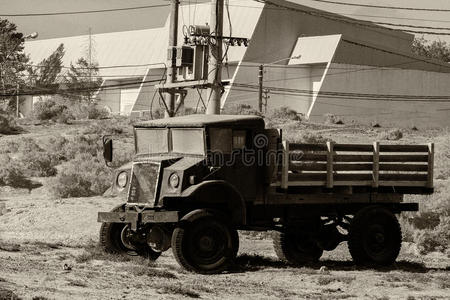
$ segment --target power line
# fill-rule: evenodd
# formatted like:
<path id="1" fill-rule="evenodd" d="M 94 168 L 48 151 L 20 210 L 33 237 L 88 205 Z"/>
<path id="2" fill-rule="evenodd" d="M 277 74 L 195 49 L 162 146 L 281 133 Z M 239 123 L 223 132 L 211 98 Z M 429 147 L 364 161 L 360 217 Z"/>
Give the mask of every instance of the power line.
<path id="1" fill-rule="evenodd" d="M 437 12 L 450 12 L 450 9 L 446 9 L 426 8 L 402 7 L 394 6 L 385 6 L 377 5 L 361 4 L 344 2 L 340 2 L 327 0 L 311 0 L 309 1 L 318 2 L 332 4 L 348 6 L 364 7 L 373 8 L 385 9 L 400 10 L 420 11 Z"/>
<path id="2" fill-rule="evenodd" d="M 445 32 L 421 31 L 420 30 L 398 29 L 386 27 L 381 27 L 375 24 L 387 25 L 401 27 L 407 27 L 407 25 L 403 24 L 386 23 L 380 22 L 359 21 L 352 19 L 345 19 L 336 15 L 323 12 L 303 10 L 303 9 L 286 6 L 279 4 L 266 0 L 253 0 L 257 2 L 263 3 L 277 7 L 287 10 L 299 12 L 307 15 L 316 16 L 328 19 L 339 22 L 344 23 L 381 30 L 387 30 L 397 32 L 405 32 L 417 34 L 426 34 L 435 35 L 450 36 L 450 31 L 449 33 Z"/>
<path id="3" fill-rule="evenodd" d="M 378 94 L 356 93 L 341 92 L 331 91 L 313 91 L 309 90 L 293 89 L 277 87 L 272 87 L 266 86 L 265 88 L 271 91 L 282 92 L 287 94 L 302 95 L 309 95 L 326 96 L 329 98 L 348 99 L 350 98 L 354 100 L 378 100 L 383 101 L 402 102 L 406 101 L 419 102 L 439 102 L 450 103 L 450 96 L 421 95 L 417 96 L 413 95 L 389 94 Z M 234 83 L 233 85 L 243 88 L 253 89 L 257 89 L 260 87 L 256 85 Z"/>
<path id="4" fill-rule="evenodd" d="M 169 4 L 161 4 L 159 5 L 150 5 L 144 6 L 130 7 L 120 8 L 106 9 L 98 10 L 80 11 L 60 12 L 38 13 L 13 14 L 0 14 L 0 16 L 5 17 L 31 17 L 42 16 L 65 15 L 85 14 L 98 13 L 103 13 L 108 12 L 123 11 L 136 10 L 152 8 L 165 7 L 169 6 Z"/>

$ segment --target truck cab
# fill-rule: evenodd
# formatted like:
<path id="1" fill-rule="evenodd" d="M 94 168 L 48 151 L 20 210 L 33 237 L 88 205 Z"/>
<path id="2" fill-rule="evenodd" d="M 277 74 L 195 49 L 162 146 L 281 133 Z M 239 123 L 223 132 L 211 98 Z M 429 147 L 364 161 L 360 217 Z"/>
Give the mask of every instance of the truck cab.
<path id="1" fill-rule="evenodd" d="M 112 252 L 134 252 L 155 260 L 162 252 L 172 248 L 175 258 L 185 269 L 205 274 L 221 272 L 231 264 L 237 253 L 239 245 L 238 230 L 274 231 L 274 245 L 277 256 L 289 263 L 299 265 L 318 260 L 324 251 L 330 251 L 346 240 L 355 262 L 387 264 L 396 260 L 401 243 L 401 234 L 395 214 L 418 209 L 415 203 L 402 203 L 404 193 L 426 194 L 433 192 L 429 180 L 429 155 L 425 157 L 427 164 L 416 165 L 406 164 L 409 177 L 384 177 L 378 170 L 386 164 L 380 164 L 379 146 L 365 145 L 327 145 L 290 144 L 282 141 L 281 131 L 265 128 L 264 118 L 256 116 L 193 115 L 143 122 L 134 126 L 135 154 L 133 161 L 118 171 L 114 186 L 127 192 L 126 201 L 109 212 L 100 212 L 97 220 L 101 222 L 100 241 L 105 250 Z M 426 180 L 423 185 L 409 187 L 404 178 L 412 178 L 410 172 L 428 171 L 427 179 L 422 172 L 413 179 Z M 104 142 L 106 161 L 112 161 L 112 142 L 106 138 Z M 367 151 L 370 155 L 341 155 L 335 149 L 343 151 Z M 424 151 L 425 147 L 398 148 L 410 154 L 415 151 Z M 364 165 L 353 162 L 350 158 L 370 161 Z M 388 169 L 396 171 L 394 167 L 404 168 L 398 164 L 389 164 Z M 335 161 L 346 157 L 346 165 Z M 412 159 L 418 159 L 420 155 L 410 155 Z"/>

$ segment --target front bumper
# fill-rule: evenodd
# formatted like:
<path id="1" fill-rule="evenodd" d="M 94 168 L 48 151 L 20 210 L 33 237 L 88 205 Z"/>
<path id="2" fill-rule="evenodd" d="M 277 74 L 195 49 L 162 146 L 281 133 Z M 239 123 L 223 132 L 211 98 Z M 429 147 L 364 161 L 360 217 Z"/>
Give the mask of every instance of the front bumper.
<path id="1" fill-rule="evenodd" d="M 107 223 L 124 223 L 131 224 L 131 229 L 134 230 L 137 228 L 137 224 L 158 223 L 175 223 L 179 221 L 179 216 L 178 211 L 163 211 L 148 210 L 140 212 L 133 211 L 117 212 L 98 212 L 98 222 Z"/>

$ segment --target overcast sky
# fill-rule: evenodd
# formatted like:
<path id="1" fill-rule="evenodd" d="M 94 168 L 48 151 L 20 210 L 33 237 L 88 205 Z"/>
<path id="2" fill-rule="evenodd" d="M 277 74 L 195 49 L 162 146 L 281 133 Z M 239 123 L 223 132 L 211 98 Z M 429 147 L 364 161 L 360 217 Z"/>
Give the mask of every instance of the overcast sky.
<path id="1" fill-rule="evenodd" d="M 19 30 L 25 34 L 37 31 L 40 39 L 87 34 L 90 26 L 93 33 L 99 33 L 150 28 L 163 25 L 170 9 L 164 8 L 152 8 L 128 11 L 111 12 L 87 14 L 37 17 L 13 17 L 7 18 L 18 25 Z M 164 4 L 171 2 L 166 0 L 75 0 L 0 0 L 0 14 L 29 13 L 40 13 L 70 11 L 81 11 L 139 6 Z M 398 10 L 390 10 L 370 8 L 362 8 L 319 3 L 308 0 L 291 0 L 294 2 L 351 16 L 351 17 L 375 21 L 439 27 L 450 27 L 450 12 L 425 12 Z M 334 1 L 393 6 L 450 9 L 450 0 L 435 0 L 431 1 L 417 0 L 336 0 Z M 450 37 L 440 36 L 426 36 L 430 39 L 442 39 L 450 42 Z M 184 0 L 183 3 L 195 3 L 195 0 Z M 366 17 L 370 15 L 379 17 Z M 197 2 L 206 2 L 200 0 Z"/>

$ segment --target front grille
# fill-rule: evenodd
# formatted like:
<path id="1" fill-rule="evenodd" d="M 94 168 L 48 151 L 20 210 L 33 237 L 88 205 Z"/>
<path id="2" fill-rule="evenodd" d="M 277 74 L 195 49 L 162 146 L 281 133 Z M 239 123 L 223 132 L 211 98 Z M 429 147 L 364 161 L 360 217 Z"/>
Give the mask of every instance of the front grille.
<path id="1" fill-rule="evenodd" d="M 160 171 L 160 163 L 134 163 L 132 167 L 132 174 L 128 196 L 128 203 L 134 203 L 149 204 L 153 206 L 155 203 L 159 177 Z"/>

